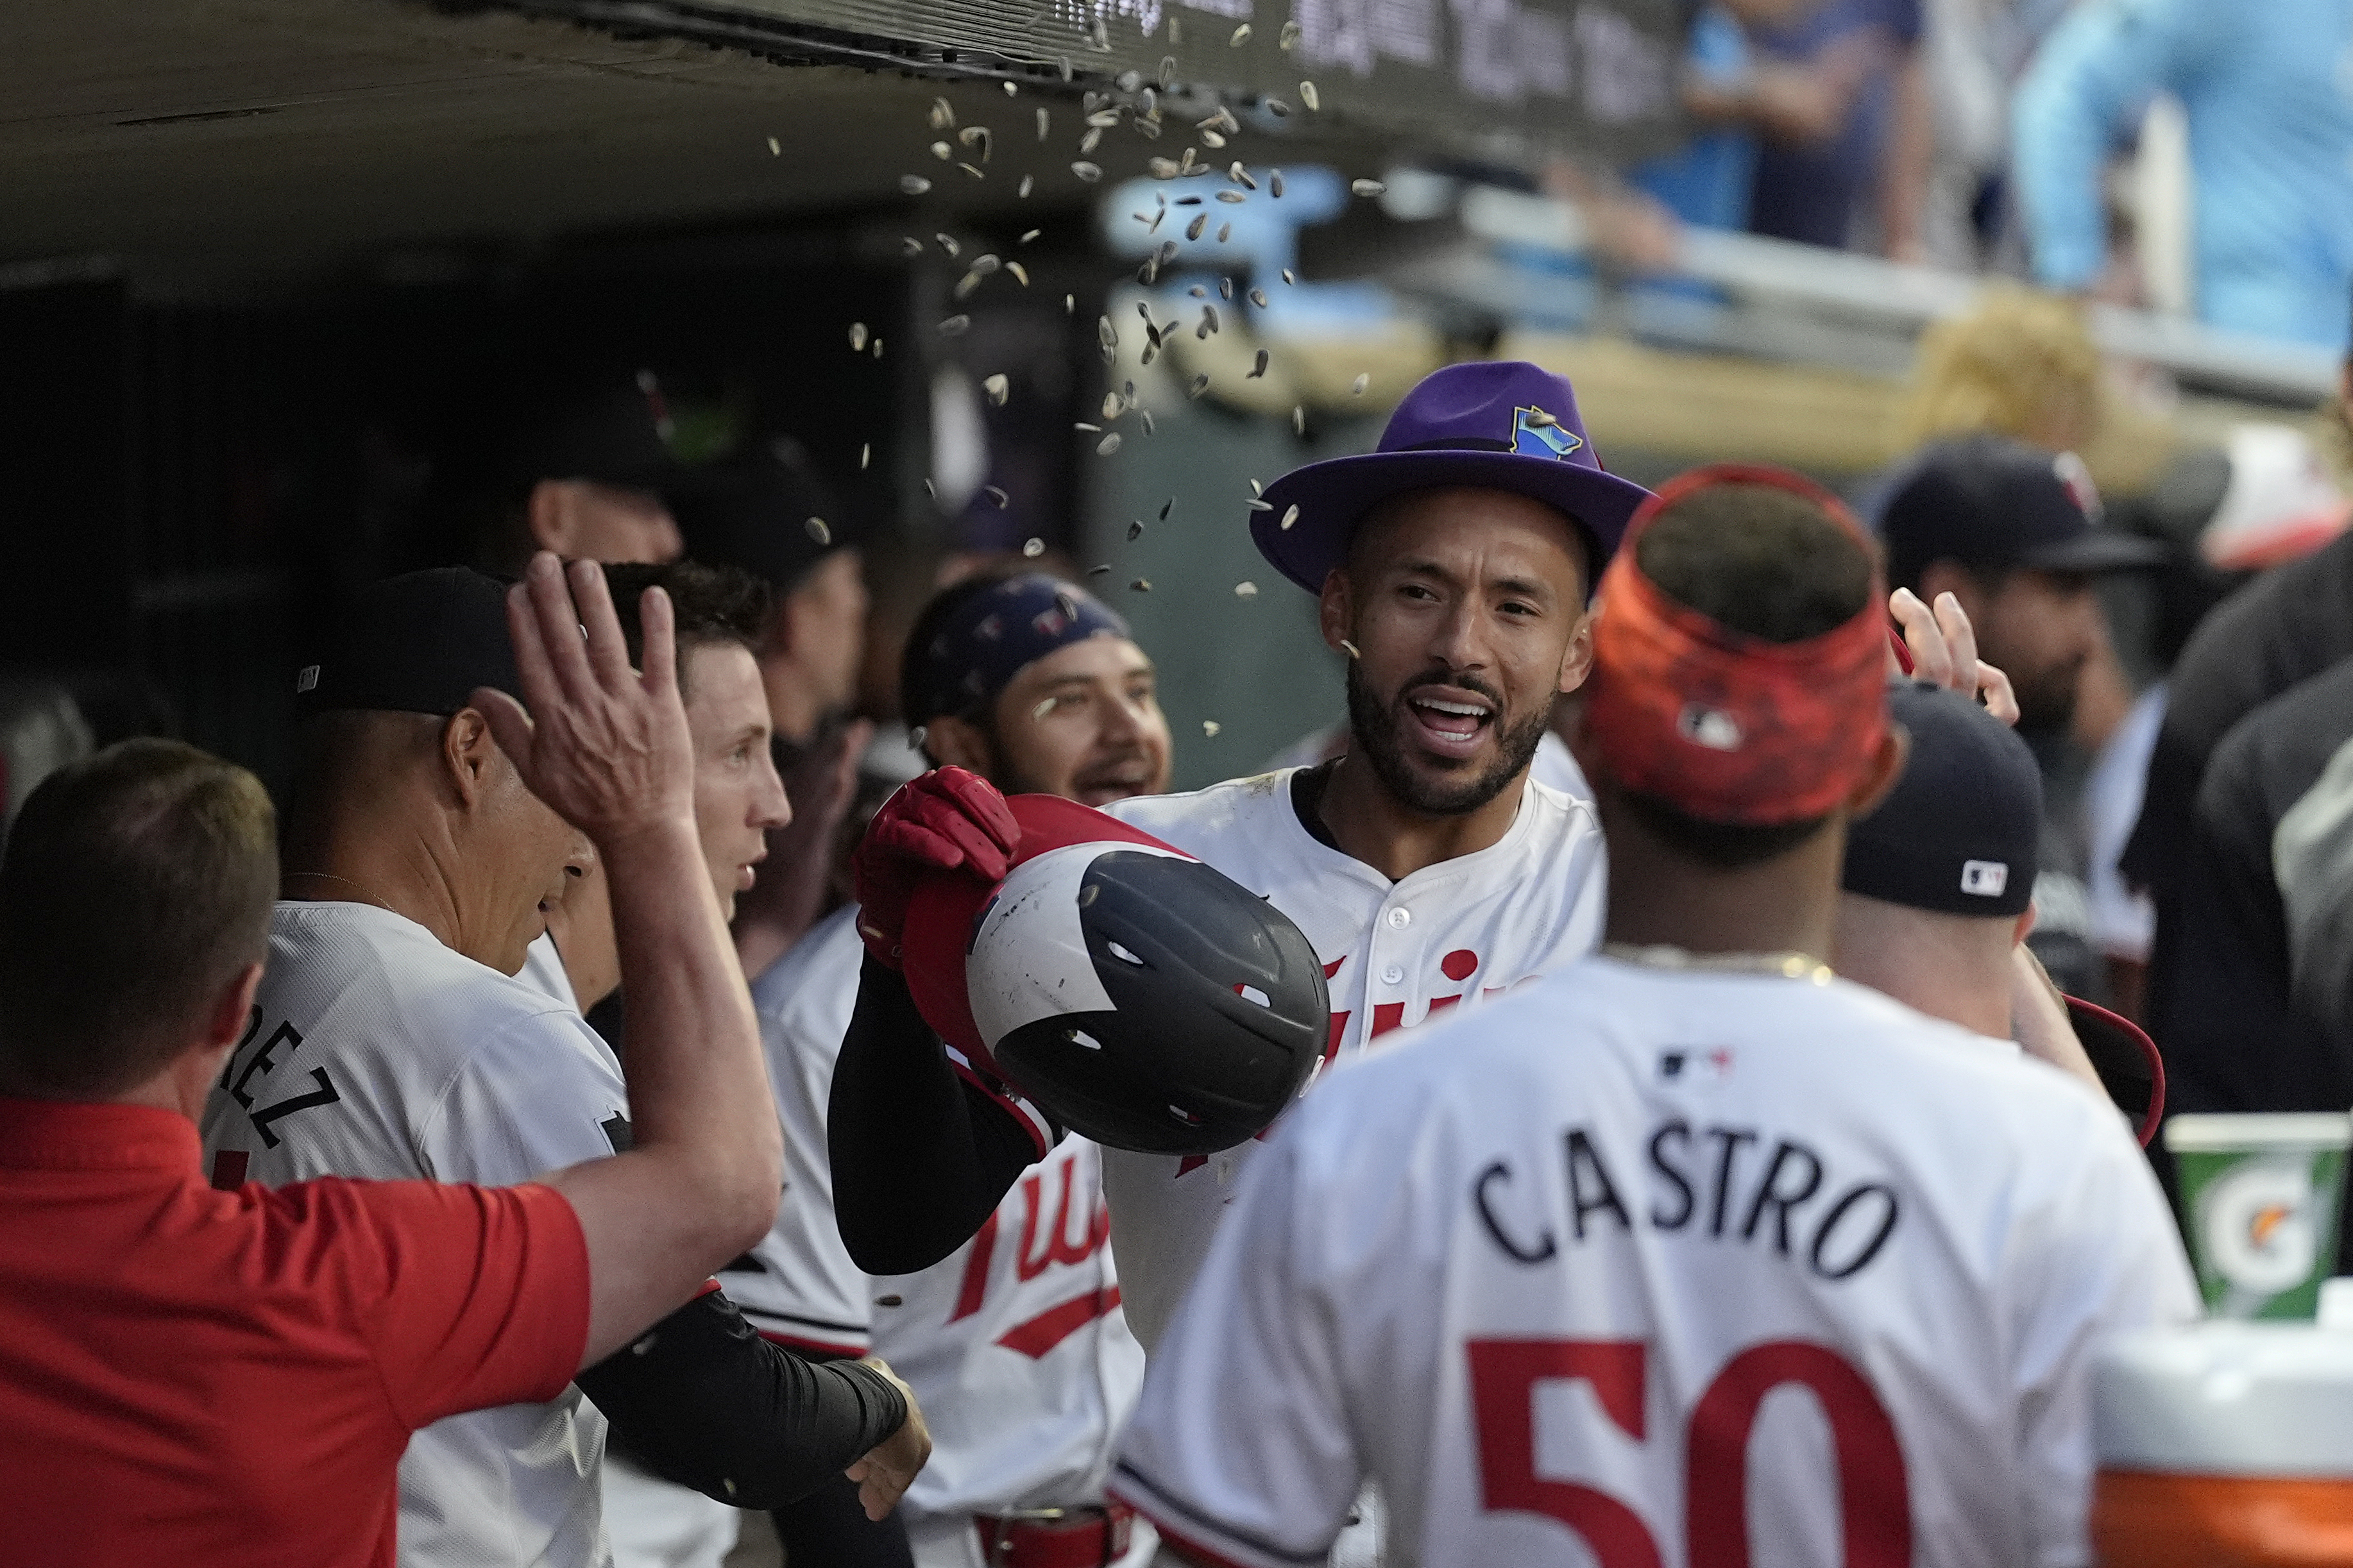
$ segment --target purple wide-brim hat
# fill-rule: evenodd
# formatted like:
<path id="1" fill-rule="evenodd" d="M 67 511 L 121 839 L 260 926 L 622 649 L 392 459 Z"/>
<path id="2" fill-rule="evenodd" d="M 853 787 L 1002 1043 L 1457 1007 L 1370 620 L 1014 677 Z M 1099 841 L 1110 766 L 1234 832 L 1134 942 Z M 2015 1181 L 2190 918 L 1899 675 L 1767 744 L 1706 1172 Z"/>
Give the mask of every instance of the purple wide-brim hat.
<path id="1" fill-rule="evenodd" d="M 1591 449 L 1567 379 L 1525 362 L 1472 362 L 1443 367 L 1419 381 L 1397 407 L 1374 452 L 1311 464 L 1282 476 L 1267 489 L 1250 525 L 1258 549 L 1286 578 L 1317 594 L 1330 571 L 1344 565 L 1355 528 L 1370 509 L 1392 496 L 1433 488 L 1471 487 L 1507 490 L 1550 505 L 1581 527 L 1589 549 L 1588 593 L 1613 553 L 1633 513 L 1651 495 L 1644 488 L 1606 472 Z"/>

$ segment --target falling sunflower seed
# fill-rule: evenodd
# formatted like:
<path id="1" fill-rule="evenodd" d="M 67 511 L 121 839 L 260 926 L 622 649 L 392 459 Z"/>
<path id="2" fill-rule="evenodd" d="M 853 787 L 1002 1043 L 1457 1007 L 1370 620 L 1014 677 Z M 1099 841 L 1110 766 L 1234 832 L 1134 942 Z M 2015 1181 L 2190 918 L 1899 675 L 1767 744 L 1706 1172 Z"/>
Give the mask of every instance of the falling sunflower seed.
<path id="1" fill-rule="evenodd" d="M 955 121 L 952 107 L 944 97 L 935 97 L 929 111 L 929 123 L 934 131 L 944 131 L 955 128 Z"/>
<path id="2" fill-rule="evenodd" d="M 1261 309 L 1267 309 L 1271 302 L 1262 289 L 1254 288 L 1250 290 L 1248 297 L 1251 303 Z"/>
<path id="3" fill-rule="evenodd" d="M 1261 499 L 1252 498 L 1245 502 L 1246 508 L 1252 512 L 1270 512 L 1273 510 L 1271 504 Z"/>
<path id="4" fill-rule="evenodd" d="M 984 486 L 984 492 L 997 510 L 1007 510 L 1009 504 L 1009 494 L 998 486 Z"/>
<path id="5" fill-rule="evenodd" d="M 1534 409 L 1529 412 L 1525 422 L 1529 426 L 1538 428 L 1555 426 L 1558 425 L 1558 419 L 1542 409 Z"/>
<path id="6" fill-rule="evenodd" d="M 1039 702 L 1033 710 L 1033 721 L 1040 721 L 1052 711 L 1060 699 L 1054 697 L 1050 697 Z"/>
<path id="7" fill-rule="evenodd" d="M 1361 659 L 1360 650 L 1350 641 L 1344 638 L 1341 644 L 1343 648 L 1351 659 Z"/>
<path id="8" fill-rule="evenodd" d="M 1018 243 L 1027 246 L 1041 237 L 1041 229 L 1033 228 L 1025 232 L 1021 235 Z"/>
<path id="9" fill-rule="evenodd" d="M 945 141 L 932 142 L 930 149 L 934 156 L 942 161 L 949 161 L 953 156 L 953 150 Z"/>
<path id="10" fill-rule="evenodd" d="M 1220 330 L 1219 319 L 1215 305 L 1204 305 L 1202 319 L 1197 330 L 1197 338 L 1203 340 Z"/>
<path id="11" fill-rule="evenodd" d="M 863 322 L 852 322 L 849 330 L 849 340 L 853 353 L 861 353 L 865 350 L 869 338 L 868 330 Z"/>
<path id="12" fill-rule="evenodd" d="M 985 126 L 970 126 L 958 132 L 958 140 L 965 147 L 979 147 L 983 160 L 987 161 L 993 148 L 993 139 L 991 132 Z"/>
<path id="13" fill-rule="evenodd" d="M 1217 235 L 1217 243 L 1222 246 L 1228 242 L 1230 237 L 1231 229 L 1231 221 L 1226 221 L 1221 224 Z"/>
<path id="14" fill-rule="evenodd" d="M 1358 179 L 1352 182 L 1350 188 L 1353 194 L 1361 197 L 1377 197 L 1385 193 L 1387 187 L 1382 181 L 1372 179 Z"/>
<path id="15" fill-rule="evenodd" d="M 952 289 L 953 298 L 959 301 L 965 300 L 981 284 L 982 277 L 978 272 L 967 270 Z"/>
<path id="16" fill-rule="evenodd" d="M 1006 270 L 1015 278 L 1020 286 L 1026 288 L 1029 285 L 1030 279 L 1025 268 L 1019 262 L 1007 262 Z"/>
<path id="17" fill-rule="evenodd" d="M 1085 574 L 1091 577 L 1098 576 L 1109 574 L 1113 569 L 1110 563 L 1103 563 L 1089 567 Z"/>
<path id="18" fill-rule="evenodd" d="M 1065 294 L 1065 307 L 1066 316 L 1074 314 L 1075 307 L 1075 294 Z"/>
<path id="19" fill-rule="evenodd" d="M 1099 165 L 1083 160 L 1073 163 L 1071 166 L 1072 174 L 1084 183 L 1092 184 L 1101 181 L 1103 172 Z"/>
<path id="20" fill-rule="evenodd" d="M 969 329 L 970 316 L 964 314 L 956 314 L 939 322 L 938 330 L 942 336 L 952 337 L 960 336 Z"/>
<path id="21" fill-rule="evenodd" d="M 969 265 L 971 271 L 985 276 L 998 270 L 1003 264 L 994 253 L 984 253 L 974 259 Z"/>
<path id="22" fill-rule="evenodd" d="M 1280 199 L 1284 194 L 1284 183 L 1282 172 L 1278 169 L 1271 171 L 1270 183 L 1270 191 L 1272 197 Z"/>
<path id="23" fill-rule="evenodd" d="M 1247 195 L 1242 192 L 1229 188 L 1220 190 L 1216 193 L 1216 197 L 1219 202 L 1237 205 L 1247 201 Z"/>
<path id="24" fill-rule="evenodd" d="M 1288 103 L 1278 98 L 1269 97 L 1262 100 L 1262 107 L 1276 119 L 1286 118 L 1290 111 Z"/>
<path id="25" fill-rule="evenodd" d="M 1196 215 L 1186 227 L 1185 236 L 1187 241 L 1198 240 L 1206 227 L 1208 215 L 1204 212 Z"/>
<path id="26" fill-rule="evenodd" d="M 1251 489 L 1253 496 L 1262 496 L 1264 488 L 1262 484 L 1252 477 L 1248 481 Z"/>
<path id="27" fill-rule="evenodd" d="M 1250 24 L 1244 23 L 1235 28 L 1229 37 L 1229 47 L 1238 47 L 1246 43 L 1251 36 L 1252 29 Z"/>
<path id="28" fill-rule="evenodd" d="M 1319 93 L 1312 80 L 1302 80 L 1299 85 L 1302 100 L 1310 111 L 1320 111 Z"/>
<path id="29" fill-rule="evenodd" d="M 924 247 L 921 241 L 913 237 L 902 237 L 902 256 L 910 258 L 920 256 L 923 253 Z"/>
<path id="30" fill-rule="evenodd" d="M 1093 21 L 1091 37 L 1092 45 L 1100 52 L 1108 52 L 1111 47 L 1109 42 L 1106 24 L 1103 18 L 1098 17 Z"/>
<path id="31" fill-rule="evenodd" d="M 1262 378 L 1268 367 L 1270 357 L 1269 351 L 1261 347 L 1256 352 L 1252 370 L 1247 374 L 1246 379 Z"/>
<path id="32" fill-rule="evenodd" d="M 878 336 L 871 341 L 871 351 L 872 357 L 878 360 L 882 357 L 883 350 L 883 341 Z"/>
<path id="33" fill-rule="evenodd" d="M 1128 542 L 1133 542 L 1139 539 L 1145 531 L 1145 524 L 1140 521 L 1134 521 L 1128 527 L 1126 535 Z"/>
<path id="34" fill-rule="evenodd" d="M 1188 398 L 1198 398 L 1208 389 L 1211 378 L 1206 374 L 1199 374 L 1195 376 L 1188 385 L 1187 392 Z"/>
<path id="35" fill-rule="evenodd" d="M 1303 27 L 1299 22 L 1293 20 L 1284 23 L 1279 35 L 1278 47 L 1286 51 L 1295 48 L 1303 35 Z"/>
<path id="36" fill-rule="evenodd" d="M 1121 447 L 1123 439 L 1119 432 L 1113 432 L 1105 435 L 1096 447 L 1097 455 L 1107 457 L 1115 454 Z"/>
<path id="37" fill-rule="evenodd" d="M 1254 598 L 1258 592 L 1256 584 L 1252 582 L 1245 580 L 1237 584 L 1233 591 L 1236 596 L 1242 598 Z"/>
<path id="38" fill-rule="evenodd" d="M 1024 200 L 1030 195 L 1034 187 L 1034 176 L 1026 174 L 1021 179 L 1018 191 L 1018 197 Z"/>
<path id="39" fill-rule="evenodd" d="M 779 139 L 771 135 L 767 140 L 767 145 L 772 156 L 781 156 L 781 148 Z"/>
<path id="40" fill-rule="evenodd" d="M 1046 546 L 1042 538 L 1033 537 L 1025 541 L 1021 552 L 1025 557 L 1034 559 L 1043 554 Z"/>
<path id="41" fill-rule="evenodd" d="M 1114 421 L 1126 413 L 1129 405 L 1126 399 L 1116 390 L 1105 394 L 1102 404 L 1101 417 L 1106 421 Z"/>
<path id="42" fill-rule="evenodd" d="M 1082 136 L 1078 149 L 1082 155 L 1092 154 L 1101 143 L 1103 132 L 1099 127 L 1088 130 Z"/>
<path id="43" fill-rule="evenodd" d="M 1205 738 L 1214 738 L 1220 732 L 1220 726 L 1217 721 L 1204 720 L 1202 723 L 1202 728 Z"/>
<path id="44" fill-rule="evenodd" d="M 923 176 L 908 174 L 901 177 L 900 185 L 903 193 L 912 195 L 921 195 L 929 192 L 932 187 L 932 182 Z"/>
<path id="45" fill-rule="evenodd" d="M 1038 142 L 1043 142 L 1049 139 L 1050 125 L 1050 116 L 1048 109 L 1041 105 L 1035 110 L 1035 120 Z"/>
<path id="46" fill-rule="evenodd" d="M 811 516 L 805 521 L 804 529 L 810 538 L 821 547 L 829 547 L 831 541 L 831 534 L 828 527 L 821 518 Z"/>
<path id="47" fill-rule="evenodd" d="M 982 179 L 986 177 L 984 171 L 977 166 L 967 162 L 959 162 L 957 167 L 975 179 Z"/>
<path id="48" fill-rule="evenodd" d="M 1078 617 L 1078 607 L 1076 600 L 1068 593 L 1058 590 L 1055 595 L 1057 607 L 1066 621 L 1075 621 Z"/>
<path id="49" fill-rule="evenodd" d="M 1286 510 L 1282 518 L 1279 526 L 1281 530 L 1287 531 L 1293 527 L 1299 519 L 1301 508 L 1295 502 Z"/>
<path id="50" fill-rule="evenodd" d="M 1227 144 L 1226 138 L 1219 132 L 1206 130 L 1198 132 L 1202 143 L 1213 150 L 1222 150 Z"/>
<path id="51" fill-rule="evenodd" d="M 1171 15 L 1168 19 L 1169 23 L 1169 37 L 1168 41 L 1171 47 L 1179 47 L 1181 43 L 1180 19 L 1175 15 Z M 1171 58 L 1166 63 L 1169 73 L 1173 76 L 1174 61 Z"/>
<path id="52" fill-rule="evenodd" d="M 1306 422 L 1303 405 L 1295 405 L 1292 413 L 1292 422 L 1295 436 L 1304 437 Z"/>
<path id="53" fill-rule="evenodd" d="M 1131 581 L 1129 587 L 1131 591 L 1141 593 L 1147 593 L 1151 591 L 1152 585 L 1148 579 L 1140 577 Z"/>
<path id="54" fill-rule="evenodd" d="M 1369 385 L 1369 373 L 1359 373 L 1353 380 L 1351 385 L 1351 396 L 1362 396 Z"/>
<path id="55" fill-rule="evenodd" d="M 1008 79 L 1001 84 L 1006 96 L 1010 98 L 1018 95 L 1018 86 L 1014 81 Z"/>
<path id="56" fill-rule="evenodd" d="M 995 374 L 986 378 L 983 384 L 985 392 L 993 405 L 1002 407 L 1009 399 L 1009 379 L 1005 374 Z"/>
<path id="57" fill-rule="evenodd" d="M 1250 174 L 1243 163 L 1238 160 L 1230 164 L 1228 173 L 1229 180 L 1253 191 L 1257 188 L 1255 180 Z"/>
<path id="58" fill-rule="evenodd" d="M 923 744 L 928 731 L 927 726 L 918 725 L 909 732 L 909 743 L 911 747 L 920 751 Z M 890 1305 L 899 1305 L 899 1301 L 893 1298 L 882 1298 L 880 1304 Z"/>
<path id="59" fill-rule="evenodd" d="M 1149 409 L 1140 409 L 1138 412 L 1143 432 L 1147 437 L 1153 436 L 1156 429 L 1155 417 Z"/>
<path id="60" fill-rule="evenodd" d="M 1099 434 L 1103 433 L 1103 427 L 1099 425 L 1093 423 L 1082 421 L 1073 422 L 1073 429 L 1079 432 Z"/>
<path id="61" fill-rule="evenodd" d="M 923 480 L 927 498 L 936 501 L 937 494 L 934 483 L 931 479 L 927 478 Z"/>
<path id="62" fill-rule="evenodd" d="M 860 448 L 859 462 L 859 468 L 860 471 L 865 471 L 869 468 L 871 460 L 871 443 L 863 443 Z"/>
<path id="63" fill-rule="evenodd" d="M 1114 126 L 1118 123 L 1119 116 L 1116 110 L 1107 110 L 1089 114 L 1085 118 L 1085 125 L 1094 129 L 1103 129 Z"/>
<path id="64" fill-rule="evenodd" d="M 935 233 L 934 241 L 947 257 L 953 259 L 960 255 L 961 246 L 954 237 L 944 233 Z"/>
<path id="65" fill-rule="evenodd" d="M 1182 171 L 1182 166 L 1175 160 L 1156 156 L 1147 160 L 1148 172 L 1156 179 L 1166 180 L 1176 178 Z"/>
<path id="66" fill-rule="evenodd" d="M 1187 292 L 1190 297 L 1197 300 L 1207 300 L 1207 294 L 1206 286 L 1195 285 L 1188 288 Z"/>
<path id="67" fill-rule="evenodd" d="M 1119 340 L 1115 328 L 1107 315 L 1098 317 L 1098 337 L 1101 346 L 1107 351 L 1116 349 Z"/>
<path id="68" fill-rule="evenodd" d="M 1287 285 L 1295 283 L 1296 279 L 1292 270 L 1286 268 L 1280 269 L 1283 282 Z"/>
<path id="69" fill-rule="evenodd" d="M 1119 73 L 1113 83 L 1119 92 L 1129 93 L 1136 91 L 1143 80 L 1140 71 L 1132 68 Z"/>
<path id="70" fill-rule="evenodd" d="M 1229 301 L 1233 297 L 1233 284 L 1230 277 L 1221 277 L 1219 283 L 1219 289 L 1220 298 Z"/>

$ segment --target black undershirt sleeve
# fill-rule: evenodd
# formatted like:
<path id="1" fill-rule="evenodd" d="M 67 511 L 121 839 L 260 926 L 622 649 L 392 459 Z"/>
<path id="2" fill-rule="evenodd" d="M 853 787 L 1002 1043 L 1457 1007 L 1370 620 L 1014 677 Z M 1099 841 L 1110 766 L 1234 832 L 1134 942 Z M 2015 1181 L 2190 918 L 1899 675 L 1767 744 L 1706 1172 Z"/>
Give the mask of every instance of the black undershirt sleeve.
<path id="1" fill-rule="evenodd" d="M 909 1408 L 902 1393 L 876 1370 L 847 1360 L 816 1364 L 759 1336 L 723 1293 L 713 1290 L 679 1310 L 629 1345 L 579 1374 L 575 1382 L 609 1420 L 616 1440 L 645 1467 L 667 1479 L 739 1508 L 772 1509 L 789 1505 L 818 1490 L 904 1425 Z"/>
<path id="2" fill-rule="evenodd" d="M 956 1071 L 939 1038 L 923 1019 L 901 974 L 868 957 L 861 971 L 855 1010 L 837 1061 L 828 1107 L 828 1137 L 837 1221 L 847 1251 L 861 1269 L 873 1274 L 912 1273 L 943 1260 L 976 1233 L 1023 1171 L 1039 1157 L 1029 1127 L 1019 1117 Z"/>

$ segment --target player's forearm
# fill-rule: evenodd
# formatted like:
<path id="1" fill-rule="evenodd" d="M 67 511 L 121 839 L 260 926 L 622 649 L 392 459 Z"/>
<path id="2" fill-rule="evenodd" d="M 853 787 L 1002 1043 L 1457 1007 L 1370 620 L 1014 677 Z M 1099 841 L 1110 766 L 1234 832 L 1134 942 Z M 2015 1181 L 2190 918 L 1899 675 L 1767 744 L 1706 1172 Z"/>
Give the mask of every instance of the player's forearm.
<path id="1" fill-rule="evenodd" d="M 759 1337 L 722 1293 L 712 1291 L 670 1315 L 631 1345 L 580 1373 L 578 1384 L 608 1419 L 617 1438 L 647 1467 L 666 1479 L 736 1507 L 766 1509 L 786 1506 L 819 1489 L 899 1429 L 908 1418 L 908 1404 L 889 1379 L 855 1361 L 817 1364 Z"/>
<path id="2" fill-rule="evenodd" d="M 878 1274 L 913 1272 L 941 1260 L 976 1233 L 1036 1153 L 1025 1130 L 965 1084 L 918 1012 L 902 976 L 869 959 L 862 971 L 855 1012 L 835 1068 L 828 1110 L 828 1137 L 837 1219 L 843 1242 L 859 1268 Z"/>

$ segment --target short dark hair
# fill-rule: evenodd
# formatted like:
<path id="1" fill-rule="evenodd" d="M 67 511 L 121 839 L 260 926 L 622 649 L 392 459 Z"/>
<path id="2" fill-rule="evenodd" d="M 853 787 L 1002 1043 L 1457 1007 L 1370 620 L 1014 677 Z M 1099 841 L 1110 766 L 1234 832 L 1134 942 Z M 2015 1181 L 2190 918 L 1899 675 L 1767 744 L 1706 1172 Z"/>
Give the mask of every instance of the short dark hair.
<path id="1" fill-rule="evenodd" d="M 278 879 L 275 816 L 267 794 L 252 773 L 178 742 L 143 739 L 122 742 L 50 775 L 29 796 L 0 859 L 0 1079 L 15 1089 L 55 1097 L 105 1098 L 149 1079 L 187 1048 L 209 1009 L 245 966 L 264 960 Z"/>
<path id="2" fill-rule="evenodd" d="M 1862 611 L 1873 593 L 1873 563 L 1862 542 L 1812 499 L 1776 485 L 1729 482 L 1703 487 L 1662 508 L 1635 541 L 1636 565 L 1666 596 L 1735 631 L 1778 645 L 1804 641 L 1845 625 Z M 1806 842 L 1829 821 L 1828 816 L 1766 826 L 1728 824 L 1698 817 L 1653 795 L 1627 791 L 1625 805 L 1644 828 L 1683 854 L 1720 869 L 1736 869 L 1772 858 Z"/>
<path id="3" fill-rule="evenodd" d="M 901 713 L 911 727 L 920 727 L 940 714 L 921 712 L 928 689 L 923 668 L 930 646 L 938 637 L 946 622 L 975 597 L 1035 568 L 1028 564 L 997 563 L 977 571 L 935 592 L 922 608 L 911 628 L 902 652 L 900 677 Z M 993 701 L 976 700 L 947 715 L 980 725 L 994 739 Z"/>
<path id="4" fill-rule="evenodd" d="M 767 629 L 774 601 L 770 585 L 741 568 L 681 560 L 661 564 L 605 564 L 604 571 L 633 665 L 642 668 L 643 630 L 638 613 L 639 598 L 647 587 L 662 587 L 671 600 L 681 697 L 688 695 L 688 652 L 697 647 L 733 644 L 757 654 Z"/>

